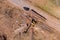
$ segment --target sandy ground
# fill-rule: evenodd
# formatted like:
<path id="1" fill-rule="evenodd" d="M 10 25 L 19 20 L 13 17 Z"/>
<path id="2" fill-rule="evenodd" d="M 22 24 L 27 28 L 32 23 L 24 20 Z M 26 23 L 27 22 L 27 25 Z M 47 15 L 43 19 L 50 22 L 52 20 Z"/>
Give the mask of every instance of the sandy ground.
<path id="1" fill-rule="evenodd" d="M 0 1 L 0 40 L 60 40 L 60 20 L 58 20 L 58 19 L 52 16 L 43 11 L 43 10 L 40 10 L 36 8 L 32 4 L 31 5 L 26 3 L 26 2 L 24 2 L 24 0 L 20 0 L 18 1 L 18 0 L 16 1 L 15 0 L 7 0 L 7 1 L 3 1 L 4 0 Z M 44 17 L 38 16 L 37 14 L 35 14 L 35 12 L 31 11 L 31 9 L 34 9 L 36 11 Z M 22 8 L 25 6 L 29 7 L 30 9 L 29 11 L 27 11 Z M 29 30 L 27 31 L 27 33 L 24 33 L 25 30 L 30 26 Z M 36 20 L 34 22 L 32 22 L 32 19 Z M 46 19 L 42 18 L 45 17 Z M 22 3 L 19 3 L 19 1 Z M 35 22 L 36 21 L 36 23 Z M 17 3 L 18 2 L 18 3 Z"/>

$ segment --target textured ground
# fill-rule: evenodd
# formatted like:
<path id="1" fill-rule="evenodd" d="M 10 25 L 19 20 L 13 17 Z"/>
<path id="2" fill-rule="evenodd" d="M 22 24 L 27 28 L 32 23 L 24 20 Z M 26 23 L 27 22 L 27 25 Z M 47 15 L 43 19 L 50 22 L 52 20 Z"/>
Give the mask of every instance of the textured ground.
<path id="1" fill-rule="evenodd" d="M 34 12 L 29 11 L 31 12 L 27 12 L 23 10 L 20 8 L 19 8 L 16 6 L 12 4 L 7 1 L 3 0 L 1 0 L 0 3 L 0 40 L 60 40 L 60 32 L 53 27 L 55 26 L 51 26 L 55 24 L 52 23 L 52 25 L 47 24 L 46 19 L 41 18 L 41 16 L 39 19 L 39 16 L 35 14 L 31 14 Z M 24 31 L 30 26 L 31 26 L 27 32 L 28 33 L 24 33 Z M 31 22 L 33 18 L 34 19 L 36 20 L 36 22 L 35 24 L 35 20 L 34 22 Z M 54 20 L 53 19 L 53 21 L 54 21 Z M 59 22 L 60 22 L 60 21 L 59 20 Z"/>

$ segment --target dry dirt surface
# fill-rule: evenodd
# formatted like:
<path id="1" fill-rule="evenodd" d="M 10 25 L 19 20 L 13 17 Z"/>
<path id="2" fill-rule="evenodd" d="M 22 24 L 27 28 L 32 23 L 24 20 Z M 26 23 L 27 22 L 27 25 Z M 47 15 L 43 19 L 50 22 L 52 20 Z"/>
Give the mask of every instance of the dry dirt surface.
<path id="1" fill-rule="evenodd" d="M 7 0 L 0 0 L 0 40 L 60 40 L 60 32 L 54 28 L 55 27 L 48 24 L 47 23 L 46 21 L 47 19 L 40 15 L 40 17 L 39 17 L 39 14 L 37 15 L 37 14 L 31 14 L 35 12 L 30 11 L 30 12 L 27 12 L 23 10 L 22 9 L 8 2 Z M 55 25 L 52 23 L 52 25 Z M 36 12 L 35 13 L 36 13 Z"/>

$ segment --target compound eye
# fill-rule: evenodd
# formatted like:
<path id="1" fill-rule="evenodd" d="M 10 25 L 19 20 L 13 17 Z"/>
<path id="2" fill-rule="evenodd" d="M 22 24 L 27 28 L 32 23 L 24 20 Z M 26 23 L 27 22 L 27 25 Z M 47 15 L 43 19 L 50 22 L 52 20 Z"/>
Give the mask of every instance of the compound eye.
<path id="1" fill-rule="evenodd" d="M 29 8 L 28 7 L 24 7 L 23 6 L 24 10 L 29 11 Z"/>

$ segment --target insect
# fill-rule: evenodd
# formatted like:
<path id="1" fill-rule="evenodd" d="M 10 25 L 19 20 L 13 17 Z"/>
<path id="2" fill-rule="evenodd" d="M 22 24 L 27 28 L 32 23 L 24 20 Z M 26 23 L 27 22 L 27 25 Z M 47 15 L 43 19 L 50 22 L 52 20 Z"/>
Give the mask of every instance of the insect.
<path id="1" fill-rule="evenodd" d="M 23 6 L 24 10 L 29 11 L 30 10 L 39 16 L 40 16 L 40 18 L 47 20 L 44 16 L 40 15 L 39 13 L 34 10 L 29 8 L 30 7 L 24 7 Z"/>
<path id="2" fill-rule="evenodd" d="M 23 38 L 24 34 L 28 34 L 29 32 L 31 33 L 29 35 L 31 35 L 29 36 L 30 37 L 30 40 L 33 40 L 34 38 L 33 36 L 35 31 L 38 31 L 38 33 L 41 33 L 41 32 L 39 32 L 41 28 L 42 31 L 45 31 L 51 33 L 53 32 L 52 29 L 50 29 L 50 27 L 48 25 L 44 23 L 44 21 L 42 22 L 38 20 L 35 20 L 36 19 L 36 17 L 29 15 L 29 17 L 27 19 L 29 19 L 29 23 L 28 24 L 26 24 L 27 25 L 27 27 L 25 27 L 26 29 L 24 29 L 24 27 L 22 26 L 23 28 L 21 28 L 19 30 L 17 30 L 17 32 L 14 33 L 20 32 L 21 33 L 21 38 Z M 36 12 L 35 10 L 31 9 L 32 12 L 33 12 L 42 18 L 46 20 L 46 18 L 38 13 L 38 12 Z M 27 7 L 24 7 L 24 8 L 26 11 L 29 11 L 30 10 L 30 8 Z M 20 30 L 24 29 L 23 31 Z M 40 24 L 38 25 L 38 24 Z M 36 26 L 38 26 L 36 27 Z M 26 15 L 27 16 L 27 15 Z M 37 25 L 36 24 L 37 24 Z M 25 25 L 24 25 L 25 26 Z M 36 25 L 36 26 L 35 26 Z"/>
<path id="3" fill-rule="evenodd" d="M 31 24 L 34 28 L 34 25 L 38 22 L 34 20 L 36 19 L 32 19 L 32 20 L 29 26 L 24 32 L 25 33 L 27 33 L 28 29 L 31 27 Z"/>

